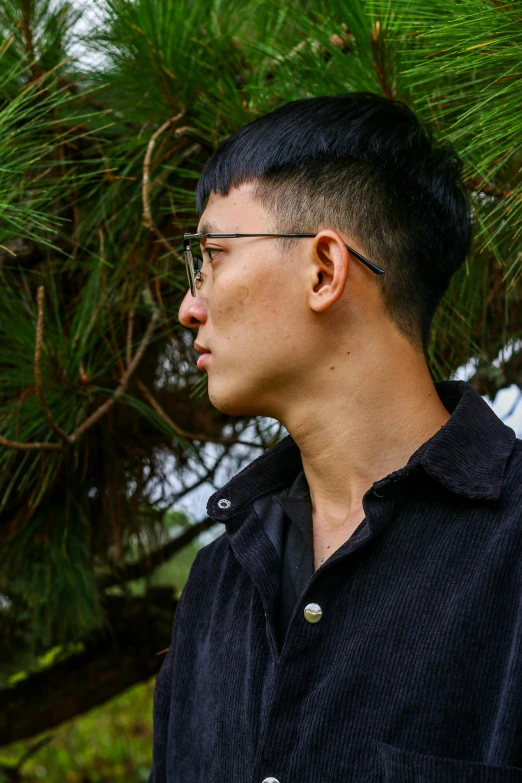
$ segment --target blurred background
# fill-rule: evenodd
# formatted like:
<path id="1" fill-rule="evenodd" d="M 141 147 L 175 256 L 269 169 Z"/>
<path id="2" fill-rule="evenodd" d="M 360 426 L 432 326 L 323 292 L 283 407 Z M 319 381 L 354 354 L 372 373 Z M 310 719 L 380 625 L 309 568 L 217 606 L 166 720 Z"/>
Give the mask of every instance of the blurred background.
<path id="1" fill-rule="evenodd" d="M 229 417 L 212 408 L 206 393 L 206 373 L 196 370 L 193 337 L 176 319 L 187 286 L 179 236 L 197 227 L 193 192 L 203 164 L 229 134 L 258 115 L 292 99 L 367 89 L 405 102 L 442 137 L 452 141 L 465 162 L 465 181 L 472 198 L 475 233 L 472 253 L 451 284 L 434 320 L 428 358 L 433 379 L 460 378 L 472 384 L 503 420 L 522 438 L 522 225 L 521 128 L 522 2 L 503 0 L 327 0 L 320 3 L 249 0 L 231 4 L 215 0 L 111 0 L 89 4 L 49 0 L 0 0 L 0 780 L 86 783 L 147 781 L 152 755 L 152 701 L 155 678 L 169 643 L 175 609 L 196 551 L 224 531 L 205 514 L 208 495 L 287 433 L 275 419 Z"/>

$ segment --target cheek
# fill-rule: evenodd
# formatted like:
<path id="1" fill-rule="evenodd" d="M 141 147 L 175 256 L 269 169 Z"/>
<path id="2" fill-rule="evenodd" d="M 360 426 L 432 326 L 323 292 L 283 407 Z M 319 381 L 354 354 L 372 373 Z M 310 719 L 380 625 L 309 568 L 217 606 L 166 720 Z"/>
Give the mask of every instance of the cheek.
<path id="1" fill-rule="evenodd" d="M 227 332 L 227 327 L 245 320 L 246 314 L 252 314 L 251 288 L 242 284 L 238 285 L 229 284 L 225 287 L 220 287 L 219 291 L 215 285 L 211 302 L 212 302 L 213 320 L 218 323 L 223 332 Z"/>
<path id="2" fill-rule="evenodd" d="M 280 320 L 282 309 L 277 295 L 283 296 L 282 290 L 273 286 L 273 276 L 265 274 L 252 275 L 252 267 L 245 266 L 241 271 L 241 280 L 236 272 L 232 275 L 224 274 L 225 270 L 219 270 L 224 273 L 214 279 L 210 306 L 213 320 L 224 336 L 232 326 L 235 335 L 235 328 L 240 324 L 249 330 L 258 328 L 261 324 L 265 331 L 276 327 L 276 321 Z"/>
<path id="3" fill-rule="evenodd" d="M 248 303 L 251 297 L 251 291 L 249 286 L 245 285 L 239 285 L 236 291 L 236 295 L 238 306 L 243 306 Z"/>
<path id="4" fill-rule="evenodd" d="M 248 312 L 252 312 L 256 304 L 255 292 L 256 288 L 254 281 L 244 282 L 246 268 L 241 276 L 241 281 L 238 277 L 237 272 L 233 275 L 222 275 L 214 280 L 212 302 L 215 302 L 216 316 L 220 318 L 226 317 L 231 321 L 238 317 L 244 318 Z"/>

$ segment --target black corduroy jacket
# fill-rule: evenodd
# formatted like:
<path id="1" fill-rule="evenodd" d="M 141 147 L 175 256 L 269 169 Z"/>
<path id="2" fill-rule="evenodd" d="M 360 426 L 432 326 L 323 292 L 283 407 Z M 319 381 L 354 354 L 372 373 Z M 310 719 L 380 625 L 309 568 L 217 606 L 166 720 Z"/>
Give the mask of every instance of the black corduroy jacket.
<path id="1" fill-rule="evenodd" d="M 469 783 L 522 783 L 522 441 L 502 422 L 471 385 L 459 380 L 436 383 L 437 393 L 451 415 L 447 423 L 412 455 L 405 466 L 373 484 L 363 496 L 364 520 L 355 533 L 313 573 L 294 610 L 281 650 L 273 626 L 279 599 L 283 508 L 271 498 L 281 487 L 289 486 L 302 467 L 300 452 L 290 435 L 253 461 L 208 500 L 208 515 L 226 525 L 224 534 L 198 552 L 175 614 L 171 645 L 157 677 L 154 704 L 153 768 L 148 783 Z"/>

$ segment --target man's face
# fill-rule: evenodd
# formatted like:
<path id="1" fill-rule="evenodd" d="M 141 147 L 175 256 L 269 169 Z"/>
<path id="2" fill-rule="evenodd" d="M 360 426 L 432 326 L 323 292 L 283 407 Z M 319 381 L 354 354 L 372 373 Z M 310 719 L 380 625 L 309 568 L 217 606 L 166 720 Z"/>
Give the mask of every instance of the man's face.
<path id="1" fill-rule="evenodd" d="M 253 238 L 207 239 L 205 247 L 213 250 L 211 263 L 207 253 L 203 253 L 203 281 L 193 298 L 189 290 L 181 305 L 178 316 L 181 323 L 198 331 L 195 338 L 200 345 L 211 351 L 204 368 L 208 375 L 209 399 L 218 410 L 235 415 L 275 415 L 284 394 L 296 394 L 300 378 L 304 380 L 314 357 L 313 346 L 307 340 L 307 330 L 311 327 L 304 268 L 300 269 L 300 254 L 313 239 L 299 239 L 285 255 L 275 239 L 268 237 Z M 228 197 L 211 194 L 197 231 L 252 233 L 275 232 L 273 220 L 263 207 L 251 198 L 252 183 L 230 190 Z"/>

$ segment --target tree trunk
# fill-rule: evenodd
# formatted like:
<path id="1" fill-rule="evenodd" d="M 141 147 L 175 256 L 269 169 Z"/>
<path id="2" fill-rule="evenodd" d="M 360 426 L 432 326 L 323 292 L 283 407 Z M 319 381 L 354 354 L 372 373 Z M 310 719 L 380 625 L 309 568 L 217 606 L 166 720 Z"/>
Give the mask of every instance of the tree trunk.
<path id="1" fill-rule="evenodd" d="M 101 704 L 132 686 L 157 674 L 164 658 L 164 651 L 170 644 L 173 618 L 177 602 L 173 599 L 171 588 L 151 588 L 144 598 L 108 597 L 107 612 L 114 635 L 100 634 L 86 643 L 85 650 L 27 678 L 14 686 L 0 690 L 0 746 L 31 737 L 62 723 Z"/>

